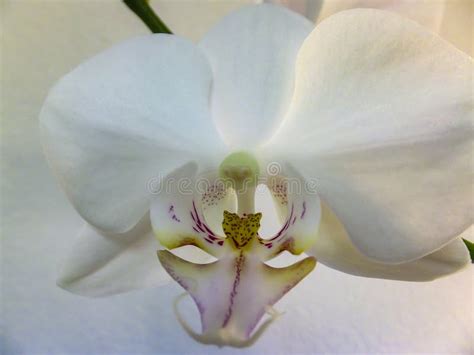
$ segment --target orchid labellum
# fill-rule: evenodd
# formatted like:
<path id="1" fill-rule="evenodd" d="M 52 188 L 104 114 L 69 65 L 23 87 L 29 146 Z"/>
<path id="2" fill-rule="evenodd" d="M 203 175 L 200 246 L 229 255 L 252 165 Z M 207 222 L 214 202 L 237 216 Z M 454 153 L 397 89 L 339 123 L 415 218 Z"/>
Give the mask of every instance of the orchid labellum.
<path id="1" fill-rule="evenodd" d="M 178 36 L 161 34 L 140 37 L 118 44 L 75 68 L 52 89 L 41 113 L 41 129 L 46 155 L 69 199 L 88 224 L 64 267 L 58 283 L 69 291 L 88 296 L 101 296 L 164 283 L 170 274 L 194 299 L 201 316 L 202 333 L 192 330 L 178 311 L 178 317 L 188 333 L 200 342 L 243 347 L 252 343 L 269 323 L 257 326 L 266 313 L 275 318 L 272 305 L 315 268 L 316 261 L 353 275 L 423 282 L 456 272 L 470 263 L 469 255 L 459 235 L 471 225 L 472 59 L 416 23 L 384 11 L 364 9 L 344 11 L 326 19 L 316 27 L 302 16 L 269 4 L 246 7 L 224 18 L 196 45 Z M 275 235 L 262 235 L 259 224 L 266 215 L 254 210 L 255 189 L 261 183 L 267 184 L 282 222 Z M 180 258 L 170 250 L 193 244 L 216 259 L 209 263 L 199 264 Z M 284 268 L 271 267 L 266 262 L 285 251 L 309 256 Z M 157 262 L 153 234 L 161 244 Z"/>

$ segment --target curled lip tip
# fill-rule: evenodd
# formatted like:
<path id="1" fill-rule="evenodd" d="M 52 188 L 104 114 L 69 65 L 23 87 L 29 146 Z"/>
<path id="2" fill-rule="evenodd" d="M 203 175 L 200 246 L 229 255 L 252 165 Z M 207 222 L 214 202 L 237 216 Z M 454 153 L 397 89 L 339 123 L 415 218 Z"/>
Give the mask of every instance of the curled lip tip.
<path id="1" fill-rule="evenodd" d="M 264 321 L 253 333 L 248 339 L 235 337 L 228 329 L 220 329 L 214 332 L 208 332 L 201 334 L 194 331 L 184 318 L 179 311 L 179 304 L 189 293 L 185 292 L 175 298 L 173 306 L 174 312 L 178 321 L 189 336 L 193 338 L 197 342 L 208 345 L 215 345 L 219 347 L 230 346 L 237 348 L 244 348 L 252 346 L 259 339 L 272 323 L 281 317 L 284 313 L 278 311 L 271 306 L 267 306 L 265 309 L 265 313 L 270 317 Z"/>

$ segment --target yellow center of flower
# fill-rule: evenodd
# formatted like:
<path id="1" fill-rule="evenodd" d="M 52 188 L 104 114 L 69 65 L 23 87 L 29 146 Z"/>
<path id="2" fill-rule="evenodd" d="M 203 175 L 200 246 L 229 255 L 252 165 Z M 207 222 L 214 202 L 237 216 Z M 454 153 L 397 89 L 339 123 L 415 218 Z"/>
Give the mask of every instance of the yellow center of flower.
<path id="1" fill-rule="evenodd" d="M 224 219 L 222 223 L 223 230 L 226 236 L 232 240 L 234 244 L 237 249 L 243 249 L 249 242 L 258 237 L 258 231 L 260 227 L 260 221 L 262 217 L 262 213 L 249 214 L 241 217 L 237 214 L 226 211 L 224 211 Z"/>

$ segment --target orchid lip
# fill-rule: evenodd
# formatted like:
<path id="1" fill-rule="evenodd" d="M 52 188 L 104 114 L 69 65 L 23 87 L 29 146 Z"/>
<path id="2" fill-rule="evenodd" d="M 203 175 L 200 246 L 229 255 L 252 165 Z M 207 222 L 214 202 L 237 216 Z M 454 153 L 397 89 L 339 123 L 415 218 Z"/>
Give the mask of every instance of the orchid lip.
<path id="1" fill-rule="evenodd" d="M 234 257 L 224 258 L 210 264 L 195 264 L 179 258 L 168 251 L 159 251 L 158 256 L 161 263 L 167 271 L 191 296 L 196 304 L 201 316 L 202 335 L 192 331 L 177 309 L 177 305 L 181 297 L 176 300 L 175 312 L 184 329 L 195 339 L 206 344 L 225 345 L 240 347 L 251 345 L 277 317 L 272 311 L 272 306 L 310 272 L 314 269 L 316 262 L 315 257 L 308 257 L 297 263 L 284 268 L 274 268 L 267 265 L 242 251 Z M 255 330 L 259 321 L 266 314 L 270 314 L 270 318 Z"/>
<path id="2" fill-rule="evenodd" d="M 224 194 L 211 184 L 207 191 L 178 199 L 179 195 L 173 191 L 157 200 L 152 210 L 152 215 L 159 216 L 160 224 L 153 227 L 162 245 L 169 249 L 187 245 L 193 245 L 216 257 L 216 261 L 205 264 L 199 264 L 180 258 L 168 250 L 158 250 L 159 261 L 170 276 L 186 290 L 195 302 L 201 317 L 201 334 L 197 333 L 189 327 L 178 310 L 179 297 L 176 301 L 175 308 L 176 315 L 186 332 L 195 339 L 206 344 L 225 345 L 237 347 L 249 346 L 260 336 L 277 317 L 272 306 L 314 269 L 316 262 L 315 257 L 308 257 L 294 264 L 281 268 L 275 268 L 264 263 L 286 250 L 294 254 L 299 254 L 312 245 L 311 241 L 316 233 L 319 217 L 319 200 L 317 195 L 307 195 L 293 192 L 287 188 L 288 178 L 279 176 L 277 190 L 273 177 L 268 181 L 270 191 L 283 198 L 276 199 L 282 208 L 287 210 L 285 220 L 280 230 L 268 239 L 261 238 L 259 234 L 260 222 L 264 215 L 253 211 L 255 188 L 249 188 L 237 194 L 237 213 L 224 209 L 222 215 L 222 236 L 211 227 L 204 215 L 204 209 L 221 203 L 209 194 L 223 198 Z M 184 176 L 197 176 L 197 167 L 190 165 L 181 169 Z M 293 176 L 303 183 L 302 177 L 289 167 L 285 167 L 284 172 Z M 270 317 L 259 327 L 258 323 L 267 313 Z"/>

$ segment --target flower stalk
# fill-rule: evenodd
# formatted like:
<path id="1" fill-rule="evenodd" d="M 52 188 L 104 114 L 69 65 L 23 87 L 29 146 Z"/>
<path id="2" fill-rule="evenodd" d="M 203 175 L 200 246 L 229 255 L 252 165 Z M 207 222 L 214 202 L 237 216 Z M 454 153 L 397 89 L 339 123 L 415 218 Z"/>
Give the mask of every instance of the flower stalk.
<path id="1" fill-rule="evenodd" d="M 474 243 L 468 240 L 463 238 L 463 241 L 469 252 L 471 260 L 471 263 L 474 263 Z"/>
<path id="2" fill-rule="evenodd" d="M 172 34 L 172 32 L 169 28 L 154 11 L 150 5 L 149 6 L 148 0 L 123 0 L 127 7 L 137 15 L 153 33 L 161 33 Z"/>

